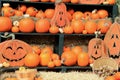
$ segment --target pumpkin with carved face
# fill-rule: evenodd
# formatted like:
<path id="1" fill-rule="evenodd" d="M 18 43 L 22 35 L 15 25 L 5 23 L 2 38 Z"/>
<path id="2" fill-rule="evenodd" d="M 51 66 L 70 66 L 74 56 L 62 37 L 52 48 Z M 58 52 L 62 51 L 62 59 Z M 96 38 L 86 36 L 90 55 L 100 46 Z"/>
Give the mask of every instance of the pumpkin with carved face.
<path id="1" fill-rule="evenodd" d="M 20 66 L 24 65 L 24 59 L 27 53 L 33 52 L 32 51 L 32 47 L 25 42 L 24 41 L 13 39 L 15 40 L 8 40 L 1 43 L 0 44 L 0 63 L 7 62 L 11 65 L 9 66 Z"/>
<path id="2" fill-rule="evenodd" d="M 106 34 L 104 40 L 104 44 L 105 42 L 107 56 L 114 59 L 119 63 L 120 57 L 120 27 L 119 29 L 120 25 L 116 22 L 114 22 L 111 26 L 107 33 Z"/>
<path id="3" fill-rule="evenodd" d="M 91 59 L 92 57 L 93 60 L 97 60 L 99 58 L 103 57 L 105 54 L 105 49 L 104 44 L 102 39 L 98 38 L 94 38 L 90 40 L 88 46 L 88 53 Z"/>

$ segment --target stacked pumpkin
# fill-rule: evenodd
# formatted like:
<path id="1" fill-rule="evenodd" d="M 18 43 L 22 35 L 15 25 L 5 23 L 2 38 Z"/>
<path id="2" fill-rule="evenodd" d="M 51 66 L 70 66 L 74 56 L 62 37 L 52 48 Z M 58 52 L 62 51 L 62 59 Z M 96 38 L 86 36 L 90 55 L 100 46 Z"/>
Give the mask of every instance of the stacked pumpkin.
<path id="1" fill-rule="evenodd" d="M 60 32 L 61 33 L 70 34 L 74 33 L 77 34 L 81 33 L 86 34 L 93 34 L 96 30 L 100 30 L 102 34 L 103 33 L 106 33 L 110 26 L 111 26 L 112 22 L 109 18 L 108 20 L 109 15 L 107 10 L 103 9 L 97 10 L 91 11 L 93 12 L 88 11 L 84 12 L 80 11 L 74 11 L 74 9 L 70 9 L 66 12 L 67 16 L 67 17 L 69 20 L 71 22 L 62 27 L 62 31 L 57 25 L 51 23 L 51 21 L 55 14 L 55 9 L 53 9 L 49 8 L 44 11 L 42 10 L 37 10 L 36 8 L 32 7 L 28 7 L 25 5 L 20 5 L 20 6 L 17 10 L 12 8 L 9 4 L 2 6 L 2 10 L 4 14 L 4 17 L 7 17 L 7 19 L 11 17 L 13 16 L 17 16 L 22 17 L 24 13 L 25 14 L 27 14 L 31 17 L 25 17 L 20 20 L 16 21 L 12 21 L 9 19 L 9 21 L 5 20 L 6 21 L 9 22 L 8 27 L 7 24 L 4 28 L 4 24 L 2 24 L 7 22 L 3 22 L 4 18 L 0 19 L 2 23 L 0 24 L 3 25 L 3 26 L 0 31 L 3 32 L 7 31 L 18 32 L 26 32 L 24 33 L 32 32 L 45 33 L 50 32 L 48 33 L 56 34 Z M 37 18 L 37 20 L 32 19 L 34 18 Z"/>

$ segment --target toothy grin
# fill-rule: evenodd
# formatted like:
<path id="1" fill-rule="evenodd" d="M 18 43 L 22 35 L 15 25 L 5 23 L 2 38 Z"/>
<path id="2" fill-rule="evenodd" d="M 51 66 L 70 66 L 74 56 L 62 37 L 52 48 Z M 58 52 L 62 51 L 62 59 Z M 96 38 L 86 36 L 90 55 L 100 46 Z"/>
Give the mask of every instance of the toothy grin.
<path id="1" fill-rule="evenodd" d="M 115 55 L 111 55 L 109 49 L 108 50 L 108 56 L 114 59 L 118 59 L 120 55 L 120 50 L 117 56 L 115 53 Z"/>
<path id="2" fill-rule="evenodd" d="M 12 59 L 6 58 L 2 53 L 2 57 L 8 61 L 12 62 L 14 61 L 18 62 L 17 61 L 23 60 L 21 59 L 25 58 L 26 55 L 19 59 Z"/>

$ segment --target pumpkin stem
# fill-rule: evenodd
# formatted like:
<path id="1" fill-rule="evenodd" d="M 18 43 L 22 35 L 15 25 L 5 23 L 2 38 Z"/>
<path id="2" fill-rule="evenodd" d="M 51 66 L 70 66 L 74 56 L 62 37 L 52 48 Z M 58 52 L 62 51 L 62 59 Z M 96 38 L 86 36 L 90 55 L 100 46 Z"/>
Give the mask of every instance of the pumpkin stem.
<path id="1" fill-rule="evenodd" d="M 4 35 L 0 35 L 1 37 L 6 38 L 10 38 L 11 37 L 13 41 L 15 38 L 15 34 L 11 33 L 10 34 L 7 32 L 5 32 Z"/>
<path id="2" fill-rule="evenodd" d="M 100 30 L 96 30 L 98 31 L 95 31 L 95 38 L 98 38 L 101 33 Z"/>

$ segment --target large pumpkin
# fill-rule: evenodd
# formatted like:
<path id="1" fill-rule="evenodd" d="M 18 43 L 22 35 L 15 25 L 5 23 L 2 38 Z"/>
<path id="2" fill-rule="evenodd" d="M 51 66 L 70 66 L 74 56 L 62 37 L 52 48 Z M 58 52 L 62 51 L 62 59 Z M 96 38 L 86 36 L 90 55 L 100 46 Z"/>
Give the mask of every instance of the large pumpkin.
<path id="1" fill-rule="evenodd" d="M 111 26 L 107 33 L 106 34 L 104 40 L 104 44 L 105 42 L 107 56 L 114 59 L 118 62 L 119 62 L 120 58 L 120 30 L 119 26 L 120 28 L 120 24 L 119 24 L 116 22 L 114 22 Z"/>
<path id="2" fill-rule="evenodd" d="M 2 17 L 1 15 L 0 20 L 0 32 L 4 32 L 9 31 L 12 27 L 12 22 L 10 18 L 8 17 Z M 7 23 L 7 24 L 6 25 L 6 23 Z"/>
<path id="3" fill-rule="evenodd" d="M 15 39 L 13 40 L 8 40 L 1 43 L 0 44 L 0 63 L 7 62 L 11 65 L 9 66 L 20 66 L 24 65 L 24 59 L 27 53 L 33 52 L 32 51 L 32 47 L 26 43 L 20 40 Z"/>
<path id="4" fill-rule="evenodd" d="M 92 58 L 94 60 L 95 60 L 104 56 L 105 54 L 105 49 L 103 40 L 99 38 L 94 38 L 90 40 L 88 46 L 88 53 L 91 59 Z"/>

